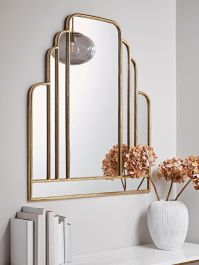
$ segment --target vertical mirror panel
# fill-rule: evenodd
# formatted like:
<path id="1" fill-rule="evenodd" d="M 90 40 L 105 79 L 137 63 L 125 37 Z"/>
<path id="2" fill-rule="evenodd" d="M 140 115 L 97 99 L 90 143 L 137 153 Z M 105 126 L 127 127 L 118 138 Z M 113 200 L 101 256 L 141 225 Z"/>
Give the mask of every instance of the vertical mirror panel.
<path id="1" fill-rule="evenodd" d="M 130 49 L 127 43 L 128 42 L 123 41 L 122 50 L 122 66 L 123 76 L 122 80 L 123 86 L 123 143 L 129 147 L 129 148 L 133 146 L 134 144 L 134 115 L 131 115 L 134 113 L 135 95 L 134 70 L 131 62 L 131 58 Z M 129 178 L 123 179 L 123 183 L 125 187 L 124 190 L 129 191 L 133 189 L 136 190 L 139 185 L 140 181 L 140 179 L 134 179 L 127 177 Z M 126 175 L 126 172 L 124 168 L 124 175 Z"/>
<path id="2" fill-rule="evenodd" d="M 130 101 L 130 125 L 129 130 L 130 134 L 129 138 L 130 142 L 130 146 L 132 146 L 136 145 L 135 138 L 135 132 L 136 134 L 135 125 L 135 117 L 137 110 L 135 107 L 136 94 L 135 90 L 137 90 L 135 81 L 136 75 L 134 66 L 132 62 L 131 63 L 131 67 L 130 71 L 131 75 L 130 76 L 130 81 L 131 87 L 129 95 Z M 137 96 L 138 98 L 138 95 Z"/>
<path id="3" fill-rule="evenodd" d="M 47 177 L 47 87 L 43 85 L 37 87 L 33 90 L 32 97 L 32 103 L 33 107 L 32 116 L 32 173 L 33 179 L 46 179 Z"/>
<path id="4" fill-rule="evenodd" d="M 70 167 L 70 177 L 75 177 L 102 176 L 102 161 L 105 155 L 114 145 L 118 144 L 118 89 L 119 85 L 118 80 L 118 32 L 116 27 L 112 24 L 84 18 L 74 17 L 71 21 L 71 55 L 70 78 Z M 80 52 L 79 57 L 84 56 L 84 52 L 78 51 L 75 45 L 76 38 L 75 33 L 81 34 L 82 38 L 79 42 L 83 45 L 84 39 L 88 38 L 91 42 L 93 52 L 93 56 L 90 60 L 80 64 L 72 64 L 73 54 Z"/>
<path id="5" fill-rule="evenodd" d="M 123 95 L 123 139 L 123 144 L 124 144 L 128 146 L 128 143 L 130 147 L 129 138 L 129 132 L 128 130 L 129 122 L 131 122 L 129 118 L 130 118 L 129 113 L 130 115 L 128 102 L 129 96 L 129 92 L 131 92 L 131 85 L 129 71 L 131 70 L 130 55 L 130 49 L 125 41 L 123 41 L 122 46 L 122 75 Z M 134 100 L 133 96 L 132 99 L 133 100 Z"/>
<path id="6" fill-rule="evenodd" d="M 138 135 L 138 144 L 145 145 L 149 145 L 148 124 L 150 121 L 148 119 L 148 103 L 146 97 L 141 93 L 143 92 L 139 92 L 138 95 Z M 138 186 L 139 190 L 143 189 L 147 189 L 148 185 L 148 181 L 147 178 L 144 178 L 140 179 L 140 182 Z"/>
<path id="7" fill-rule="evenodd" d="M 50 69 L 51 91 L 51 100 L 50 104 L 51 108 L 50 112 L 51 112 L 50 118 L 51 120 L 51 179 L 58 178 L 66 178 L 66 153 L 67 155 L 66 146 L 66 77 L 65 79 L 66 73 L 66 64 L 58 61 L 64 57 L 64 61 L 66 56 L 66 34 L 63 34 L 61 40 L 64 40 L 62 48 L 58 50 L 53 52 L 50 58 Z M 57 59 L 57 64 L 55 63 Z"/>
<path id="8" fill-rule="evenodd" d="M 142 94 L 138 94 L 138 144 L 147 145 L 148 145 L 148 107 L 146 98 Z"/>
<path id="9" fill-rule="evenodd" d="M 94 179 L 92 180 L 77 181 L 57 182 L 56 182 L 33 183 L 33 197 L 35 198 L 39 198 L 46 197 L 48 198 L 56 196 L 64 196 L 67 194 L 68 198 L 73 197 L 75 194 L 78 198 L 83 196 L 87 197 L 90 195 L 107 195 L 122 194 L 124 191 L 121 183 L 121 179 L 108 180 L 98 179 Z M 131 193 L 136 190 L 140 182 L 140 180 L 139 179 L 132 181 L 132 179 L 127 179 L 128 184 L 127 186 L 126 193 Z M 140 191 L 140 193 L 142 189 L 141 187 Z"/>

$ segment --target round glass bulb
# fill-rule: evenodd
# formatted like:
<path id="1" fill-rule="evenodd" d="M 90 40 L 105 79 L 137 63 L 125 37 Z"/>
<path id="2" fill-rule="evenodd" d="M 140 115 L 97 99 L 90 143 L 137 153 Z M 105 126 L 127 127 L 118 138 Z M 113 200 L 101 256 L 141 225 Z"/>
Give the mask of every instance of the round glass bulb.
<path id="1" fill-rule="evenodd" d="M 95 54 L 95 45 L 93 41 L 88 37 L 82 34 L 77 32 L 72 32 L 74 33 L 70 33 L 70 62 L 72 65 L 76 65 L 85 63 L 92 59 Z M 66 36 L 65 34 L 60 38 L 59 57 L 59 61 L 63 63 L 67 62 L 66 61 Z"/>

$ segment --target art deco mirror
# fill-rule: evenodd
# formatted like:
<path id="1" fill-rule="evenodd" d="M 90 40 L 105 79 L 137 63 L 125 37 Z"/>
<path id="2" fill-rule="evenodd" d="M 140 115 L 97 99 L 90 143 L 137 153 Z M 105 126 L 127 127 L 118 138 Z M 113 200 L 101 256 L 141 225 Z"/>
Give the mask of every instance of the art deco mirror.
<path id="1" fill-rule="evenodd" d="M 131 51 L 127 42 L 122 39 L 121 30 L 117 23 L 108 19 L 80 14 L 67 16 L 64 30 L 56 34 L 53 47 L 48 50 L 46 56 L 46 81 L 34 85 L 29 89 L 28 100 L 28 199 L 32 201 L 100 196 L 107 195 L 127 194 L 148 192 L 150 187 L 147 179 L 133 179 L 127 176 L 123 177 L 122 166 L 122 145 L 125 144 L 129 147 L 139 143 L 150 144 L 150 100 L 144 92 L 138 91 L 137 84 L 137 68 L 135 60 L 131 56 Z M 117 172 L 113 175 L 105 174 L 102 169 L 102 162 L 106 153 L 115 145 L 118 159 Z"/>

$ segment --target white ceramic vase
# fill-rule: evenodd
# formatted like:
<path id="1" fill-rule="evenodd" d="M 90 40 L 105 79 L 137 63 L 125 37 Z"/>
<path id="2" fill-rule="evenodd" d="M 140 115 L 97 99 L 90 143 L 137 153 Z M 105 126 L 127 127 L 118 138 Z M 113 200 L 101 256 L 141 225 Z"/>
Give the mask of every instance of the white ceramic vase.
<path id="1" fill-rule="evenodd" d="M 167 250 L 180 250 L 185 240 L 187 234 L 189 218 L 188 213 L 187 207 L 183 203 L 179 201 L 166 201 L 162 200 L 160 201 L 156 201 L 151 203 L 148 209 L 147 217 L 147 221 L 150 234 L 154 243 L 158 249 Z"/>

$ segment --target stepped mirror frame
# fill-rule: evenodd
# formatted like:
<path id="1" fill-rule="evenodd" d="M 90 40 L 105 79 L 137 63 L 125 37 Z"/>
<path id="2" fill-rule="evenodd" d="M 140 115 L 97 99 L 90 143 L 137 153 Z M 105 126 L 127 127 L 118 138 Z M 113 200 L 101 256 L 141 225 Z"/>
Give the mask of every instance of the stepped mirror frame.
<path id="1" fill-rule="evenodd" d="M 107 180 L 131 178 L 127 176 L 123 178 L 122 173 L 122 154 L 121 150 L 123 138 L 122 103 L 122 49 L 126 48 L 128 57 L 127 62 L 127 69 L 128 73 L 127 84 L 127 91 L 128 95 L 127 102 L 127 133 L 126 140 L 129 148 L 132 144 L 137 145 L 138 133 L 138 97 L 145 97 L 147 106 L 147 137 L 148 145 L 151 145 L 151 121 L 150 100 L 146 93 L 138 91 L 137 78 L 137 65 L 135 60 L 131 56 L 131 50 L 127 42 L 122 39 L 121 30 L 117 22 L 107 19 L 90 15 L 75 13 L 67 17 L 65 23 L 65 27 L 63 31 L 59 32 L 55 35 L 53 47 L 47 50 L 46 57 L 45 74 L 46 78 L 45 82 L 38 83 L 31 86 L 28 93 L 28 187 L 27 191 L 28 197 L 28 201 L 41 201 L 67 199 L 78 198 L 104 196 L 122 195 L 131 194 L 137 194 L 150 192 L 151 187 L 148 179 L 142 178 L 141 186 L 144 180 L 147 181 L 146 188 L 133 190 L 110 192 L 86 193 L 67 195 L 40 196 L 34 197 L 33 194 L 33 186 L 48 183 L 63 183 L 70 182 Z M 50 161 L 51 157 L 50 148 L 51 143 L 50 134 L 50 88 L 51 84 L 50 75 L 50 60 L 52 53 L 58 54 L 60 37 L 64 34 L 66 34 L 66 49 L 70 50 L 70 21 L 76 17 L 84 18 L 103 22 L 111 24 L 116 27 L 118 34 L 118 150 L 119 165 L 118 168 L 118 176 L 113 177 L 109 176 L 90 177 L 72 178 L 68 177 L 64 178 L 60 178 L 58 173 L 59 171 L 57 166 L 59 157 L 58 152 L 55 145 L 55 178 L 51 179 Z M 46 163 L 47 167 L 46 172 L 46 178 L 33 179 L 33 95 L 37 89 L 42 86 L 45 86 L 47 90 L 47 97 L 46 101 L 47 113 L 47 138 L 46 146 L 47 150 L 47 159 Z M 69 126 L 69 107 L 67 107 L 67 102 L 69 105 L 69 93 L 70 81 L 67 77 L 66 80 L 66 152 L 69 152 L 70 139 Z M 59 124 L 55 121 L 55 142 L 59 141 L 58 132 Z M 70 57 L 69 55 L 66 59 L 66 71 L 69 78 Z M 66 161 L 66 177 L 70 168 L 70 158 L 68 154 Z M 134 103 L 132 109 L 131 95 L 134 94 Z M 55 73 L 58 62 L 55 55 Z M 60 106 L 55 105 L 55 111 L 59 112 L 58 107 Z M 131 73 L 133 70 L 133 81 L 130 79 L 132 78 Z"/>

